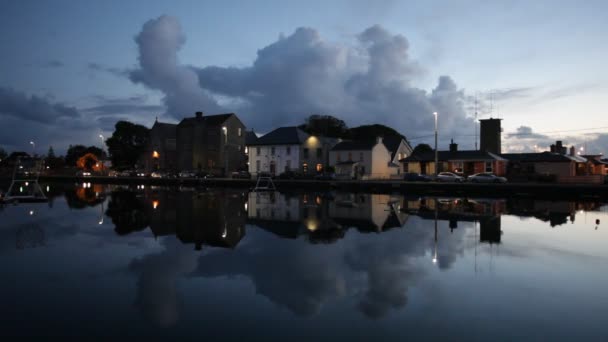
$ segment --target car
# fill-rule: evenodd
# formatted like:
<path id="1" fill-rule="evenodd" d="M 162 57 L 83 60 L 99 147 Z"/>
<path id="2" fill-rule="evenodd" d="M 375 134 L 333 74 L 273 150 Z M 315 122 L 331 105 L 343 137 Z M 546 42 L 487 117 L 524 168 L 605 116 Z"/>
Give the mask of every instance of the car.
<path id="1" fill-rule="evenodd" d="M 336 177 L 335 173 L 323 172 L 325 173 L 320 173 L 314 176 L 314 179 L 317 180 L 335 180 L 336 178 Z"/>
<path id="2" fill-rule="evenodd" d="M 415 182 L 421 181 L 419 182 L 428 182 L 432 180 L 428 175 L 421 174 L 417 173 L 406 173 L 403 178 L 405 182 L 406 181 L 410 181 Z"/>
<path id="3" fill-rule="evenodd" d="M 464 182 L 465 178 L 451 172 L 440 172 L 437 176 L 437 181 L 442 182 Z"/>
<path id="4" fill-rule="evenodd" d="M 196 177 L 196 173 L 194 171 L 190 171 L 184 170 L 179 173 L 179 177 L 182 178 L 192 178 Z"/>
<path id="5" fill-rule="evenodd" d="M 241 170 L 243 171 L 235 171 L 231 173 L 231 178 L 236 179 L 251 179 L 251 174 L 247 171 Z"/>
<path id="6" fill-rule="evenodd" d="M 150 173 L 143 170 L 138 170 L 137 172 L 136 170 L 136 175 L 134 176 L 141 177 L 150 177 Z"/>
<path id="7" fill-rule="evenodd" d="M 150 174 L 150 176 L 153 178 L 162 178 L 164 177 L 163 173 L 162 173 L 159 171 L 155 171 Z"/>
<path id="8" fill-rule="evenodd" d="M 474 183 L 506 183 L 507 179 L 504 177 L 497 176 L 491 173 L 477 173 L 479 174 L 475 174 L 468 177 L 467 180 Z"/>
<path id="9" fill-rule="evenodd" d="M 81 170 L 76 173 L 77 178 L 78 177 L 90 177 L 92 175 L 91 172 L 83 170 Z"/>

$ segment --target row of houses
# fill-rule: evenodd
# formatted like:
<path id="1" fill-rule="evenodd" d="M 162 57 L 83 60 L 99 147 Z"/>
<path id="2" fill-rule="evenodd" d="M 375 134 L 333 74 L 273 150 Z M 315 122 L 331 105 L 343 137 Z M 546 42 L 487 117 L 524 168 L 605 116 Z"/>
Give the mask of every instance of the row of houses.
<path id="1" fill-rule="evenodd" d="M 146 169 L 194 170 L 226 176 L 235 171 L 247 170 L 253 176 L 263 173 L 278 175 L 285 172 L 295 172 L 305 175 L 313 175 L 329 171 L 334 172 L 338 178 L 359 179 L 380 179 L 401 178 L 403 173 L 433 174 L 445 171 L 453 172 L 467 176 L 475 173 L 488 172 L 514 180 L 548 180 L 566 183 L 601 183 L 608 172 L 608 162 L 599 155 L 576 155 L 573 146 L 569 149 L 558 140 L 550 151 L 535 153 L 501 153 L 501 119 L 480 119 L 480 148 L 475 150 L 458 150 L 458 144 L 452 141 L 447 150 L 431 151 L 413 154 L 413 148 L 403 136 L 370 137 L 364 140 L 348 140 L 309 134 L 297 127 L 280 127 L 262 136 L 246 130 L 245 126 L 235 114 L 205 115 L 198 111 L 194 117 L 186 118 L 177 124 L 155 122 L 150 132 L 150 143 L 139 163 Z"/>

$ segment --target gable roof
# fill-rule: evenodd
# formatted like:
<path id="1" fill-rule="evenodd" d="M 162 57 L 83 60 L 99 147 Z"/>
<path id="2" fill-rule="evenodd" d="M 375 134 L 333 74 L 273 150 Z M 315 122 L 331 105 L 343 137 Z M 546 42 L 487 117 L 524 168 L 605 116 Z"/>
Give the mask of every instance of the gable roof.
<path id="1" fill-rule="evenodd" d="M 177 124 L 166 123 L 158 122 L 160 121 L 155 121 L 154 125 L 152 126 L 152 130 L 157 130 L 162 136 L 166 137 L 175 138 L 176 136 L 176 130 Z"/>
<path id="2" fill-rule="evenodd" d="M 475 150 L 463 150 L 459 151 L 438 151 L 438 161 L 483 161 L 506 160 L 499 156 L 492 153 L 483 151 Z M 427 152 L 425 153 L 421 153 L 413 154 L 406 158 L 399 160 L 402 162 L 435 161 L 435 152 Z"/>
<path id="3" fill-rule="evenodd" d="M 578 156 L 571 156 L 557 153 L 547 152 L 542 152 L 540 153 L 508 153 L 502 154 L 502 158 L 503 157 L 510 161 L 529 162 L 586 162 L 586 159 Z"/>
<path id="4" fill-rule="evenodd" d="M 227 114 L 208 115 L 204 115 L 201 117 L 192 117 L 184 118 L 178 125 L 182 126 L 189 125 L 194 125 L 198 123 L 203 123 L 214 126 L 219 125 L 225 122 L 229 118 L 234 115 L 234 113 L 225 113 Z"/>
<path id="5" fill-rule="evenodd" d="M 253 145 L 258 139 L 258 138 L 254 131 L 246 131 L 245 138 L 245 145 Z"/>
<path id="6" fill-rule="evenodd" d="M 248 146 L 263 145 L 298 145 L 302 143 L 307 139 L 308 139 L 309 135 L 297 127 L 295 126 L 290 126 L 286 127 L 281 127 L 274 130 L 270 132 L 259 138 Z"/>
<path id="7" fill-rule="evenodd" d="M 382 139 L 382 141 L 385 146 L 391 155 L 391 160 L 393 160 L 402 141 L 406 142 L 402 137 L 398 136 L 387 136 Z"/>
<path id="8" fill-rule="evenodd" d="M 376 145 L 376 141 L 375 140 L 371 141 L 372 140 L 368 141 L 343 141 L 335 145 L 331 150 L 334 151 L 357 150 L 370 150 Z"/>

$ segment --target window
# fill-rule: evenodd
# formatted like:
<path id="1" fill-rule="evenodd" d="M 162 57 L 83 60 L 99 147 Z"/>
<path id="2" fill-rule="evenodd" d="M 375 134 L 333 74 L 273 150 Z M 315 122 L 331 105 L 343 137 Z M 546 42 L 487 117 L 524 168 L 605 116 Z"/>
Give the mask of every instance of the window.
<path id="1" fill-rule="evenodd" d="M 275 147 L 273 147 L 275 146 L 271 147 L 271 155 L 273 155 L 274 157 L 275 153 Z"/>
<path id="2" fill-rule="evenodd" d="M 396 160 L 401 160 L 402 158 L 402 153 L 398 153 L 398 159 Z"/>
<path id="3" fill-rule="evenodd" d="M 323 171 L 323 167 L 322 164 L 318 163 L 320 164 L 316 164 L 316 170 L 317 172 L 321 172 Z"/>
<path id="4" fill-rule="evenodd" d="M 242 129 L 240 128 L 238 128 L 238 136 L 241 137 L 242 135 Z"/>
<path id="5" fill-rule="evenodd" d="M 403 171 L 404 173 L 408 173 L 409 171 L 409 163 L 403 163 Z"/>
<path id="6" fill-rule="evenodd" d="M 364 160 L 364 156 L 363 152 L 360 152 L 359 159 L 360 162 L 363 162 Z"/>
<path id="7" fill-rule="evenodd" d="M 259 156 L 261 151 L 260 147 L 256 147 L 256 155 L 258 155 Z"/>
<path id="8" fill-rule="evenodd" d="M 317 159 L 321 159 L 323 155 L 323 151 L 322 148 L 317 148 L 316 151 L 316 155 Z"/>
<path id="9" fill-rule="evenodd" d="M 303 158 L 308 159 L 309 157 L 309 152 L 308 148 L 304 148 L 303 151 Z"/>
<path id="10" fill-rule="evenodd" d="M 485 165 L 485 172 L 492 172 L 493 170 L 492 162 L 486 162 Z"/>
<path id="11" fill-rule="evenodd" d="M 214 164 L 214 163 L 212 159 L 208 159 L 208 163 L 207 164 L 208 168 L 213 168 Z"/>
<path id="12" fill-rule="evenodd" d="M 338 152 L 336 153 L 337 157 L 337 162 L 341 162 L 341 154 Z"/>
<path id="13" fill-rule="evenodd" d="M 245 154 L 248 154 L 248 146 L 245 146 Z"/>
<path id="14" fill-rule="evenodd" d="M 285 170 L 287 171 L 291 169 L 291 160 L 286 160 Z"/>
<path id="15" fill-rule="evenodd" d="M 452 162 L 452 166 L 453 172 L 462 172 L 463 170 L 463 162 L 459 161 L 461 162 Z"/>
<path id="16" fill-rule="evenodd" d="M 260 160 L 257 160 L 256 163 L 256 172 L 259 172 L 260 170 Z"/>
<path id="17" fill-rule="evenodd" d="M 308 165 L 307 163 L 303 163 L 302 165 L 302 169 L 304 173 L 307 173 L 308 171 Z"/>
<path id="18" fill-rule="evenodd" d="M 352 161 L 352 152 L 348 152 L 348 161 Z"/>
<path id="19" fill-rule="evenodd" d="M 286 155 L 290 155 L 291 153 L 291 148 L 292 147 L 288 146 L 286 148 Z"/>

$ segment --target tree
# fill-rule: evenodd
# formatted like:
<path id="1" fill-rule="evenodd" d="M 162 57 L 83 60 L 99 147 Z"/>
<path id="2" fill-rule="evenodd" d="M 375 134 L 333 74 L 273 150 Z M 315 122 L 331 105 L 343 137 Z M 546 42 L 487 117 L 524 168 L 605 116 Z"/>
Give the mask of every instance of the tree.
<path id="1" fill-rule="evenodd" d="M 319 135 L 329 137 L 342 138 L 347 134 L 348 128 L 344 121 L 329 115 L 312 115 L 306 120 L 305 124 L 300 125 L 299 128 L 311 135 Z"/>
<path id="2" fill-rule="evenodd" d="M 4 159 L 8 156 L 7 152 L 2 148 L 0 146 L 0 161 Z"/>
<path id="3" fill-rule="evenodd" d="M 414 149 L 412 153 L 412 155 L 421 154 L 430 153 L 434 152 L 434 150 L 430 145 L 422 143 L 423 144 L 418 144 Z"/>
<path id="4" fill-rule="evenodd" d="M 56 156 L 54 150 L 52 146 L 50 146 L 45 160 L 45 164 L 51 169 L 54 169 L 59 168 L 63 166 L 64 162 L 63 158 L 59 157 Z"/>
<path id="5" fill-rule="evenodd" d="M 401 134 L 392 128 L 383 125 L 377 124 L 371 125 L 365 125 L 349 129 L 348 134 L 348 139 L 359 140 L 367 140 L 372 139 L 376 137 L 381 137 L 396 136 L 405 139 L 405 137 Z"/>
<path id="6" fill-rule="evenodd" d="M 97 159 L 103 159 L 104 153 L 102 149 L 98 147 L 94 146 L 85 147 L 84 145 L 73 145 L 75 146 L 70 145 L 66 154 L 65 163 L 70 166 L 75 166 L 78 160 L 85 155 L 89 153 L 95 155 Z"/>
<path id="7" fill-rule="evenodd" d="M 143 154 L 149 139 L 149 129 L 144 126 L 125 121 L 118 121 L 115 126 L 115 130 L 112 136 L 106 140 L 106 142 L 112 163 L 118 169 L 132 168 L 136 164 L 139 157 Z"/>

